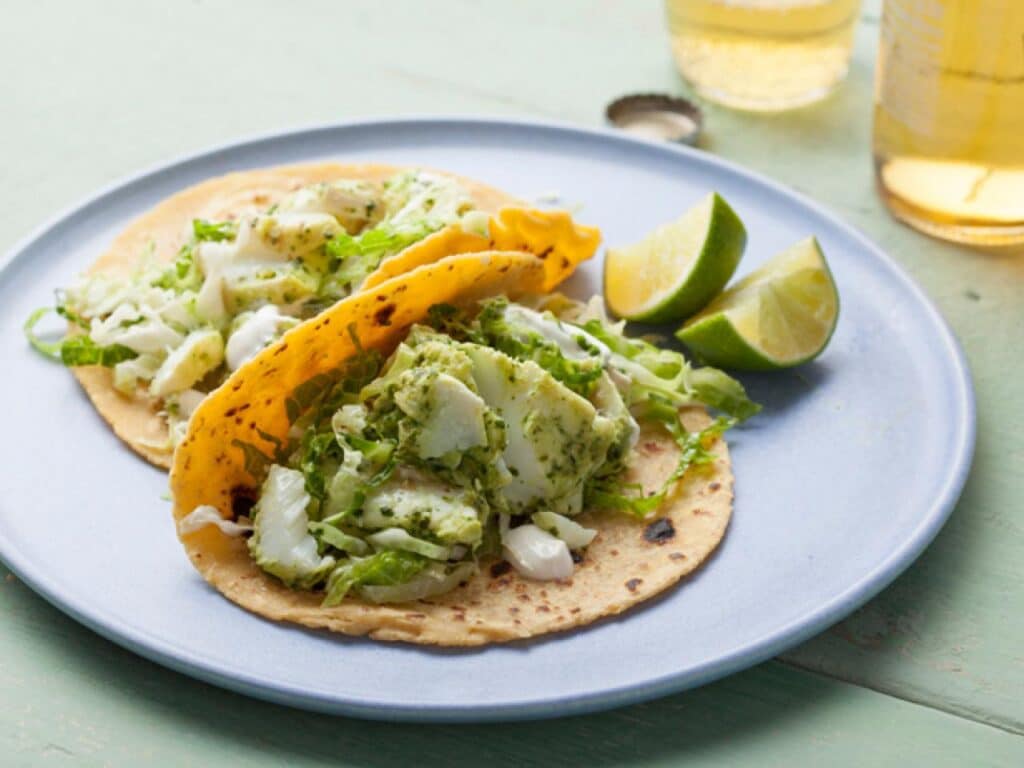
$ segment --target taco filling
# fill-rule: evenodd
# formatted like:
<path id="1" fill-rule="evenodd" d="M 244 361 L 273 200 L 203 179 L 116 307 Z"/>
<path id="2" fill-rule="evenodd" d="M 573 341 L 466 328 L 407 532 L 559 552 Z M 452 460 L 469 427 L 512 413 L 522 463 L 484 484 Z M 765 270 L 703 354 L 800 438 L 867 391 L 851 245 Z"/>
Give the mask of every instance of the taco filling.
<path id="1" fill-rule="evenodd" d="M 182 535 L 213 523 L 229 536 L 248 534 L 249 556 L 263 571 L 293 589 L 322 593 L 322 606 L 335 606 L 353 598 L 372 603 L 409 602 L 447 593 L 470 580 L 484 561 L 505 560 L 520 577 L 536 581 L 568 581 L 599 530 L 577 521 L 584 511 L 603 510 L 645 518 L 659 511 L 689 468 L 714 461 L 709 445 L 730 425 L 758 411 L 737 382 L 713 368 L 691 368 L 681 354 L 624 335 L 622 325 L 608 321 L 599 302 L 584 305 L 556 296 L 532 306 L 495 297 L 467 309 L 436 304 L 387 358 L 373 350 L 361 350 L 338 374 L 295 393 L 285 402 L 292 427 L 275 457 L 267 457 L 263 479 L 247 517 L 227 521 L 214 507 L 200 506 L 178 521 Z M 654 429 L 675 444 L 674 463 L 657 488 L 642 489 L 623 480 L 641 458 L 637 440 Z M 697 432 L 686 429 L 680 408 L 703 403 L 723 413 Z"/>
<path id="2" fill-rule="evenodd" d="M 153 398 L 162 406 L 173 442 L 179 441 L 188 418 L 204 397 L 244 363 L 291 328 L 358 289 L 383 261 L 447 226 L 459 223 L 464 231 L 486 235 L 488 216 L 476 208 L 472 195 L 453 178 L 421 171 L 403 171 L 382 182 L 340 179 L 301 186 L 261 212 L 218 221 L 192 219 L 188 239 L 170 265 L 144 255 L 131 273 L 99 271 L 87 275 L 59 294 L 56 309 L 73 327 L 61 342 L 45 343 L 31 333 L 43 310 L 32 316 L 26 330 L 37 349 L 71 366 L 102 366 L 111 370 L 113 386 L 123 395 Z"/>

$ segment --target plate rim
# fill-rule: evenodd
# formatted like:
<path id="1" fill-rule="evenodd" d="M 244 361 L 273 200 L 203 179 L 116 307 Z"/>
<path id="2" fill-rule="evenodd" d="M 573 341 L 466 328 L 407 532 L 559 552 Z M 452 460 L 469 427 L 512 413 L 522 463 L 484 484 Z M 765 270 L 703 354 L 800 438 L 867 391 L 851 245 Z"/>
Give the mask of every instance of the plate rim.
<path id="1" fill-rule="evenodd" d="M 936 331 L 956 386 L 949 398 L 958 406 L 953 429 L 959 438 L 954 447 L 951 469 L 929 508 L 899 547 L 867 574 L 834 597 L 756 641 L 687 673 L 675 672 L 637 682 L 568 696 L 551 696 L 480 706 L 406 704 L 331 696 L 237 671 L 228 672 L 146 632 L 104 619 L 102 613 L 63 598 L 44 575 L 40 576 L 9 541 L 0 537 L 0 559 L 16 577 L 61 612 L 110 641 L 153 662 L 193 678 L 265 701 L 330 714 L 399 722 L 492 722 L 530 720 L 586 714 L 646 701 L 705 684 L 765 661 L 817 634 L 871 600 L 914 562 L 940 531 L 954 509 L 971 470 L 976 440 L 977 423 L 974 387 L 965 354 L 950 326 L 929 296 L 898 263 L 857 228 L 806 195 L 760 173 L 699 149 L 630 136 L 609 128 L 574 125 L 568 122 L 517 117 L 433 115 L 381 116 L 313 124 L 254 134 L 176 156 L 115 179 L 52 215 L 20 239 L 0 259 L 0 281 L 49 232 L 112 195 L 159 174 L 231 151 L 241 151 L 301 136 L 352 130 L 407 128 L 417 126 L 510 130 L 534 129 L 678 155 L 762 186 L 807 208 L 871 254 L 877 264 L 914 297 Z"/>

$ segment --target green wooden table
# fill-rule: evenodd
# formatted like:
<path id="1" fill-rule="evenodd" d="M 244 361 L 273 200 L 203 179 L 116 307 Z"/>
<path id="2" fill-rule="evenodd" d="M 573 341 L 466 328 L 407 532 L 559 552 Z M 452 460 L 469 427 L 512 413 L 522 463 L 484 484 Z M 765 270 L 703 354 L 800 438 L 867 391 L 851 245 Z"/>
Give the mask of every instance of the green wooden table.
<path id="1" fill-rule="evenodd" d="M 986 255 L 927 239 L 891 221 L 873 191 L 870 162 L 871 82 L 878 27 L 878 3 L 867 0 L 850 79 L 840 91 L 822 105 L 786 115 L 758 118 L 708 106 L 705 149 L 772 177 L 818 200 L 869 234 L 915 276 L 938 304 L 965 346 L 978 388 L 979 436 L 975 464 L 962 501 L 936 542 L 906 574 L 858 613 L 780 659 L 696 691 L 613 712 L 546 723 L 452 727 L 396 726 L 320 716 L 261 703 L 193 681 L 135 657 L 70 621 L 0 567 L 0 765 L 448 765 L 817 765 L 1024 765 L 1024 361 L 1024 255 Z M 668 54 L 660 1 L 402 2 L 118 2 L 22 2 L 5 5 L 0 42 L 0 250 L 4 250 L 46 218 L 103 184 L 142 167 L 247 134 L 362 116 L 437 113 L 536 116 L 598 126 L 605 102 L 625 92 L 648 89 L 684 93 Z"/>

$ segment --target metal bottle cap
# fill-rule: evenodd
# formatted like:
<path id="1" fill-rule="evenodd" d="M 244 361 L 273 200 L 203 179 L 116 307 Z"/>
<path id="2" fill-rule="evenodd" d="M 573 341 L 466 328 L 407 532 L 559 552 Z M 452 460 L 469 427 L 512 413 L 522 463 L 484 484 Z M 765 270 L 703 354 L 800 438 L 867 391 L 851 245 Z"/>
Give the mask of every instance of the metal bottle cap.
<path id="1" fill-rule="evenodd" d="M 696 104 L 681 98 L 660 94 L 649 93 L 623 96 L 609 104 L 606 109 L 607 120 L 613 125 L 632 134 L 648 138 L 678 142 L 694 145 L 699 137 L 703 127 L 703 114 Z"/>

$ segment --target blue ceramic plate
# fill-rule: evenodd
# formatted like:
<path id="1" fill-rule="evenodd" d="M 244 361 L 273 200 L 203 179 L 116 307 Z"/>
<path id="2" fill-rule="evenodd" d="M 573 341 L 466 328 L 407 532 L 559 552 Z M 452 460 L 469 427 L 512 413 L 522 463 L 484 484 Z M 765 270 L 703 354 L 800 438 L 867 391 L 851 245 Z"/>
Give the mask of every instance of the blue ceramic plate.
<path id="1" fill-rule="evenodd" d="M 197 678 L 269 700 L 329 712 L 394 720 L 453 721 L 546 717 L 613 707 L 696 686 L 766 659 L 828 627 L 882 589 L 917 557 L 943 524 L 960 493 L 971 459 L 976 418 L 968 372 L 958 345 L 930 301 L 878 247 L 819 207 L 771 182 L 704 153 L 603 132 L 524 122 L 430 119 L 355 123 L 282 134 L 231 145 L 164 166 L 107 189 L 50 223 L 15 250 L 0 275 L 0 358 L 6 364 L 0 387 L 5 408 L 0 516 L 0 557 L 22 580 L 69 615 L 134 652 Z M 820 361 L 795 371 L 743 378 L 765 412 L 730 435 L 737 481 L 733 523 L 717 553 L 690 579 L 637 610 L 579 631 L 477 651 L 439 650 L 345 638 L 266 621 L 233 605 L 204 583 L 188 562 L 173 532 L 164 476 L 123 447 L 96 414 L 69 374 L 31 352 L 18 330 L 26 316 L 90 263 L 128 221 L 181 188 L 231 170 L 325 159 L 431 165 L 474 177 L 530 200 L 553 189 L 585 222 L 600 225 L 607 243 L 629 243 L 684 210 L 712 189 L 729 199 L 751 234 L 742 273 L 809 233 L 819 237 L 841 291 L 842 313 L 837 332 Z M 580 297 L 601 290 L 599 258 L 581 268 L 567 289 Z"/>

